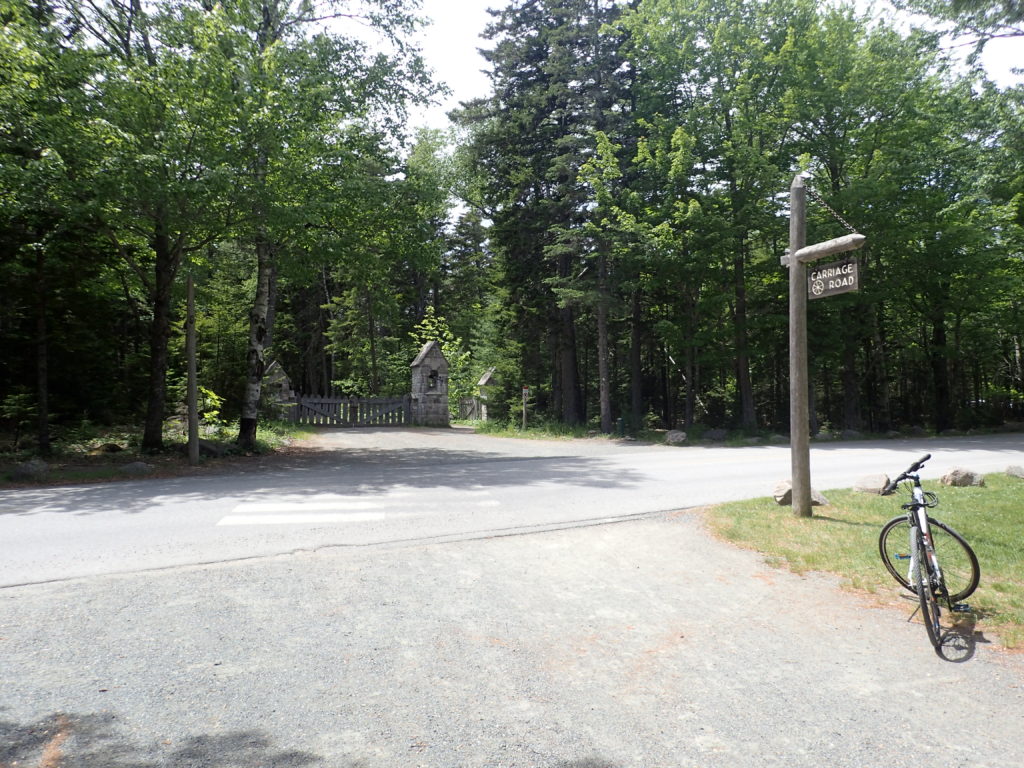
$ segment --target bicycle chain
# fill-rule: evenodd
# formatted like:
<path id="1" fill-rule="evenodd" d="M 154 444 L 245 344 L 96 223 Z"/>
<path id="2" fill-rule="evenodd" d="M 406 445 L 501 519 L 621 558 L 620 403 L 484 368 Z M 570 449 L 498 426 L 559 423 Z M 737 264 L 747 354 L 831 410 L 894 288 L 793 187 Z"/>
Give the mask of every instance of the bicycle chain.
<path id="1" fill-rule="evenodd" d="M 836 211 L 809 185 L 805 185 L 808 192 L 816 202 L 820 204 L 839 222 L 852 234 L 858 234 L 857 230 L 851 225 Z"/>

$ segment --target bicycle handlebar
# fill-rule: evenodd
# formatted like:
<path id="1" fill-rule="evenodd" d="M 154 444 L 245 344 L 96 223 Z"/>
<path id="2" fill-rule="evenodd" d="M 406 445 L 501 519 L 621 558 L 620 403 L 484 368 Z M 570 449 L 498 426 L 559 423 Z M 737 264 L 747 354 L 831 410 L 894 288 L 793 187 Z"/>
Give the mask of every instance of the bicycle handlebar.
<path id="1" fill-rule="evenodd" d="M 905 471 L 887 485 L 883 490 L 881 495 L 889 495 L 895 492 L 899 483 L 906 479 L 910 475 L 916 472 L 924 466 L 925 462 L 931 458 L 931 454 L 926 454 L 916 461 Z"/>

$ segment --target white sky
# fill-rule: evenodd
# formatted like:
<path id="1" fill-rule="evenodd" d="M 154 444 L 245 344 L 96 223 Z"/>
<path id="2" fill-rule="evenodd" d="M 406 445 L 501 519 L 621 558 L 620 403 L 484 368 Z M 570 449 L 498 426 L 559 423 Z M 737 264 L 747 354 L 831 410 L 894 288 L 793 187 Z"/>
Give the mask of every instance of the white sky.
<path id="1" fill-rule="evenodd" d="M 489 44 L 479 37 L 491 18 L 485 10 L 489 7 L 504 7 L 506 0 L 423 0 L 423 15 L 434 22 L 422 32 L 423 53 L 428 65 L 434 70 L 436 79 L 447 84 L 453 93 L 441 105 L 416 113 L 410 122 L 412 128 L 423 126 L 444 129 L 448 127 L 447 112 L 457 107 L 459 102 L 487 95 L 489 91 L 489 79 L 482 71 L 488 64 L 478 53 L 477 49 Z"/>
<path id="2" fill-rule="evenodd" d="M 485 10 L 489 7 L 504 7 L 508 0 L 423 0 L 423 15 L 434 22 L 422 32 L 423 53 L 429 66 L 434 70 L 436 79 L 446 83 L 454 92 L 441 105 L 414 113 L 410 121 L 410 128 L 423 126 L 444 129 L 448 127 L 446 112 L 457 107 L 459 102 L 489 94 L 489 79 L 481 72 L 488 66 L 476 49 L 490 44 L 479 37 L 491 17 Z M 1018 38 L 993 40 L 986 47 L 982 61 L 992 79 L 1003 87 L 1024 82 L 1024 76 L 1011 74 L 1011 68 L 1024 67 L 1024 42 Z"/>

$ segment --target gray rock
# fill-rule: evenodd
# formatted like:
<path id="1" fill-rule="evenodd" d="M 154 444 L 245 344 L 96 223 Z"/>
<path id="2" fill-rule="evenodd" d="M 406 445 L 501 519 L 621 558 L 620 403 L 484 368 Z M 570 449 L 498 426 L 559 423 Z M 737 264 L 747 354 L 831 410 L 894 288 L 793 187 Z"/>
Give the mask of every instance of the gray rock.
<path id="1" fill-rule="evenodd" d="M 669 430 L 665 436 L 665 443 L 671 445 L 677 445 L 686 442 L 687 436 L 685 432 L 680 430 Z"/>
<path id="2" fill-rule="evenodd" d="M 744 439 L 742 444 L 750 446 L 760 445 L 764 443 L 764 439 L 759 436 L 753 436 Z"/>
<path id="3" fill-rule="evenodd" d="M 778 505 L 783 506 L 792 506 L 792 486 L 790 480 L 785 480 L 780 482 L 774 487 L 773 495 Z M 830 503 L 821 493 L 812 488 L 811 491 L 811 506 L 828 506 Z"/>
<path id="4" fill-rule="evenodd" d="M 16 481 L 36 481 L 44 479 L 49 470 L 49 465 L 40 459 L 33 459 L 17 465 L 14 469 L 11 474 L 12 479 Z"/>
<path id="5" fill-rule="evenodd" d="M 827 431 L 823 431 L 814 436 L 815 441 L 827 442 L 834 440 L 834 435 Z"/>
<path id="6" fill-rule="evenodd" d="M 1008 475 L 1019 478 L 1024 479 L 1024 467 L 1017 465 L 1012 465 L 1007 467 L 1006 472 Z"/>
<path id="7" fill-rule="evenodd" d="M 789 442 L 788 436 L 779 434 L 775 433 L 777 434 L 772 434 L 769 438 L 769 442 L 776 444 L 785 444 Z"/>
<path id="8" fill-rule="evenodd" d="M 940 481 L 942 485 L 958 487 L 979 486 L 984 486 L 984 477 L 982 474 L 969 470 L 961 468 L 954 468 L 949 473 L 942 477 Z"/>
<path id="9" fill-rule="evenodd" d="M 853 484 L 853 490 L 858 492 L 875 494 L 880 495 L 884 489 L 889 483 L 890 479 L 885 473 L 877 474 L 867 475 L 860 478 Z"/>
<path id="10" fill-rule="evenodd" d="M 897 439 L 903 436 L 899 431 L 894 430 L 890 430 L 885 433 L 886 438 L 891 439 Z"/>
<path id="11" fill-rule="evenodd" d="M 214 440 L 199 440 L 199 450 L 200 456 L 211 456 L 216 459 L 226 456 L 230 453 L 230 447 L 221 442 Z"/>
<path id="12" fill-rule="evenodd" d="M 122 474 L 128 476 L 142 476 L 150 473 L 154 470 L 154 466 L 140 461 L 138 462 L 134 462 L 121 466 L 118 471 Z"/>
<path id="13" fill-rule="evenodd" d="M 923 437 L 929 434 L 927 430 L 922 427 L 916 425 L 910 427 L 906 429 L 906 434 L 911 437 Z"/>
<path id="14" fill-rule="evenodd" d="M 859 439 L 863 437 L 862 433 L 860 431 L 853 429 L 845 429 L 840 433 L 840 437 L 845 440 Z"/>

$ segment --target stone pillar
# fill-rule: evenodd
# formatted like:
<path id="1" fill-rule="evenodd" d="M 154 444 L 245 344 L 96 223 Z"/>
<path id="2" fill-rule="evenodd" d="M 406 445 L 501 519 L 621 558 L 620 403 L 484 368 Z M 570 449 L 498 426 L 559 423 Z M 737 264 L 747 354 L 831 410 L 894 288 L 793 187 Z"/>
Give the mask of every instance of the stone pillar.
<path id="1" fill-rule="evenodd" d="M 411 396 L 412 400 L 411 413 L 413 425 L 449 427 L 448 364 L 437 341 L 432 341 L 425 344 L 411 365 L 412 381 Z"/>

